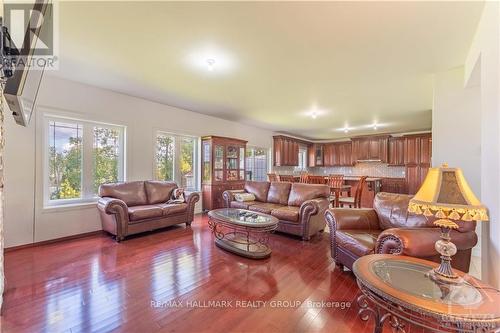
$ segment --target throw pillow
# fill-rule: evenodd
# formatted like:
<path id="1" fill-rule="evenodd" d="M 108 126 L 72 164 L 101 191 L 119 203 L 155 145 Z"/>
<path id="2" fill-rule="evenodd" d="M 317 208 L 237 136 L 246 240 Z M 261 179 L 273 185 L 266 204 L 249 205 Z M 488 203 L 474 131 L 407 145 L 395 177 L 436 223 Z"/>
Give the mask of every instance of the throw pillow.
<path id="1" fill-rule="evenodd" d="M 177 188 L 173 190 L 171 198 L 168 202 L 169 204 L 176 203 L 183 203 L 185 202 L 184 189 L 182 188 Z"/>
<path id="2" fill-rule="evenodd" d="M 255 201 L 256 198 L 254 194 L 248 193 L 236 193 L 234 196 L 236 201 L 240 202 Z"/>

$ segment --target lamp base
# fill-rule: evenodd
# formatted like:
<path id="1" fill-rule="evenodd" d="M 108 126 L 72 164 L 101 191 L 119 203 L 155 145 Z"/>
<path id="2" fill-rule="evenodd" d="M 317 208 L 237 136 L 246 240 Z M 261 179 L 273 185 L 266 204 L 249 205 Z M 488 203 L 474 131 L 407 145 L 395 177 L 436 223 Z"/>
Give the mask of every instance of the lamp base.
<path id="1" fill-rule="evenodd" d="M 458 284 L 462 284 L 464 281 L 464 279 L 454 273 L 453 272 L 453 276 L 445 276 L 438 272 L 438 268 L 429 271 L 426 275 L 427 276 L 432 280 L 438 283 L 445 284 L 454 284 L 452 285 Z"/>
<path id="2" fill-rule="evenodd" d="M 435 242 L 435 250 L 441 255 L 441 262 L 438 267 L 430 271 L 427 275 L 434 281 L 439 282 L 453 284 L 459 284 L 463 282 L 463 279 L 454 272 L 451 265 L 451 257 L 457 253 L 457 248 L 451 241 L 450 233 L 451 229 L 455 229 L 459 226 L 454 222 L 447 219 L 441 219 L 436 221 L 433 223 L 441 228 L 441 239 Z"/>

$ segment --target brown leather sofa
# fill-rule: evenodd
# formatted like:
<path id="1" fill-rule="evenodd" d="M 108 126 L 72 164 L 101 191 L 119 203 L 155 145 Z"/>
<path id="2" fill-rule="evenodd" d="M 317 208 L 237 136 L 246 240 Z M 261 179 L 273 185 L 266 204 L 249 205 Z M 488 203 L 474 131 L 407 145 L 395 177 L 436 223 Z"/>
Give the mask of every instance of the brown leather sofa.
<path id="1" fill-rule="evenodd" d="M 223 196 L 224 202 L 226 207 L 246 209 L 272 215 L 278 218 L 279 222 L 277 230 L 289 234 L 301 236 L 303 240 L 308 240 L 317 233 L 324 230 L 326 224 L 324 220 L 324 212 L 328 208 L 329 204 L 328 198 L 330 193 L 329 187 L 325 185 L 318 185 L 284 182 L 269 182 L 247 181 L 243 191 L 224 191 Z M 252 193 L 256 197 L 255 201 L 247 202 L 236 202 L 233 195 L 238 192 Z"/>
<path id="2" fill-rule="evenodd" d="M 373 209 L 350 209 L 336 208 L 327 210 L 325 217 L 328 223 L 331 235 L 331 253 L 337 265 L 351 268 L 355 260 L 362 256 L 375 253 L 386 254 L 405 255 L 440 262 L 440 257 L 433 244 L 440 238 L 440 228 L 434 226 L 432 220 L 428 220 L 422 215 L 414 215 L 407 211 L 409 201 L 412 196 L 408 195 L 381 192 L 376 195 Z M 459 229 L 451 231 L 451 240 L 457 247 L 458 251 L 456 255 L 452 257 L 452 266 L 464 272 L 468 272 L 470 263 L 471 251 L 477 242 L 477 236 L 475 232 L 476 222 L 466 222 L 458 221 Z"/>
<path id="3" fill-rule="evenodd" d="M 103 230 L 115 235 L 117 241 L 123 240 L 126 236 L 169 226 L 177 224 L 184 223 L 189 226 L 193 220 L 195 203 L 199 200 L 199 194 L 194 192 L 185 192 L 186 203 L 168 204 L 167 202 L 171 197 L 173 190 L 177 188 L 176 182 L 156 181 L 133 181 L 131 182 L 105 184 L 100 186 L 99 191 L 100 200 L 98 200 L 97 207 L 100 213 Z"/>

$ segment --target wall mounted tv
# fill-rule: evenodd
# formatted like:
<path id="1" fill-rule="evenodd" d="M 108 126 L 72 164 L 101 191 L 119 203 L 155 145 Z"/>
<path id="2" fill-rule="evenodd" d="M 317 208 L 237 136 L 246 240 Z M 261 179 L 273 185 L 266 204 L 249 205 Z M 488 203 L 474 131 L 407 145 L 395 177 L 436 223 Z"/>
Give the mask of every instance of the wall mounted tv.
<path id="1" fill-rule="evenodd" d="M 3 75 L 7 78 L 4 90 L 4 97 L 17 124 L 24 126 L 28 126 L 35 108 L 39 88 L 43 75 L 45 69 L 45 65 L 38 62 L 36 66 L 31 66 L 32 62 L 36 56 L 36 47 L 40 40 L 37 36 L 43 36 L 44 30 L 47 26 L 46 22 L 48 17 L 53 14 L 51 12 L 50 0 L 36 0 L 30 14 L 23 43 L 21 49 L 16 48 L 6 28 L 2 26 L 2 38 L 3 42 L 2 53 L 3 63 L 11 61 L 11 68 L 4 71 Z"/>

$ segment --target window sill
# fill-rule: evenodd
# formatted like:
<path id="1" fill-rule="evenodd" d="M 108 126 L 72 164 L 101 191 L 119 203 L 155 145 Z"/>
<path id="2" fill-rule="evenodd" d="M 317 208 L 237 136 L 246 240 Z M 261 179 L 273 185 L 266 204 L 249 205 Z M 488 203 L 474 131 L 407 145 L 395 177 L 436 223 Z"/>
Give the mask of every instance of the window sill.
<path id="1" fill-rule="evenodd" d="M 42 213 L 50 213 L 67 211 L 85 209 L 91 208 L 95 208 L 97 203 L 97 200 L 92 200 L 94 201 L 90 201 L 75 203 L 68 204 L 50 205 L 44 206 L 42 209 Z"/>

